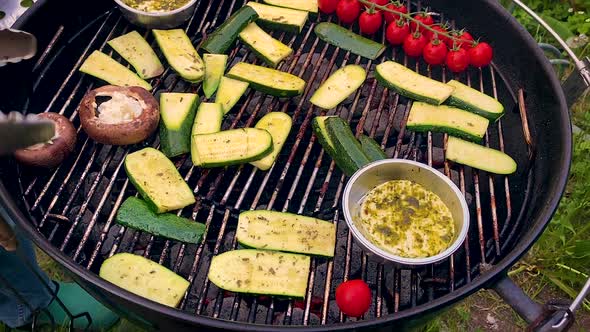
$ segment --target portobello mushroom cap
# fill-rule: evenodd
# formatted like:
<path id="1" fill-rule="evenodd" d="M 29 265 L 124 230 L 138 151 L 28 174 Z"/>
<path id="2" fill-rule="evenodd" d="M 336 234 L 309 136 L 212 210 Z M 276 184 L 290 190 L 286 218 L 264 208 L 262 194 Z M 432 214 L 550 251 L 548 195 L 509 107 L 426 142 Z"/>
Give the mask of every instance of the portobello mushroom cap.
<path id="1" fill-rule="evenodd" d="M 157 129 L 160 117 L 158 103 L 151 93 L 143 88 L 135 86 L 129 87 L 123 87 L 108 85 L 90 91 L 84 96 L 79 109 L 79 114 L 82 127 L 89 137 L 100 143 L 112 145 L 128 145 L 138 143 L 146 139 Z M 96 97 L 110 97 L 110 100 L 99 104 Z M 108 110 L 112 116 L 107 118 L 105 114 L 100 114 Z M 140 110 L 139 114 L 132 113 Z M 125 119 L 121 118 L 122 115 L 127 117 Z M 120 108 L 125 106 L 126 110 Z"/>
<path id="2" fill-rule="evenodd" d="M 65 117 L 57 113 L 50 112 L 38 114 L 38 118 L 53 121 L 55 125 L 55 136 L 48 142 L 36 144 L 27 148 L 18 150 L 14 154 L 15 158 L 23 164 L 36 167 L 52 168 L 60 164 L 74 149 L 76 142 L 76 131 L 71 122 Z"/>

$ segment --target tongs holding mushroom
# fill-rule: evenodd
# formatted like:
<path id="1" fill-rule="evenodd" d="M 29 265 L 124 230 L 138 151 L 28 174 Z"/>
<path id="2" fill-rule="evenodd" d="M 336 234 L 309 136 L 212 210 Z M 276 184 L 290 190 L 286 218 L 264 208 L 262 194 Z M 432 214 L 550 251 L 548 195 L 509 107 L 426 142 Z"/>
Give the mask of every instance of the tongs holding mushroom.
<path id="1" fill-rule="evenodd" d="M 90 91 L 85 95 L 80 105 L 79 114 L 82 127 L 89 137 L 100 143 L 112 145 L 127 145 L 141 142 L 151 135 L 157 128 L 160 116 L 158 102 L 148 91 L 140 87 L 121 87 L 108 85 Z"/>

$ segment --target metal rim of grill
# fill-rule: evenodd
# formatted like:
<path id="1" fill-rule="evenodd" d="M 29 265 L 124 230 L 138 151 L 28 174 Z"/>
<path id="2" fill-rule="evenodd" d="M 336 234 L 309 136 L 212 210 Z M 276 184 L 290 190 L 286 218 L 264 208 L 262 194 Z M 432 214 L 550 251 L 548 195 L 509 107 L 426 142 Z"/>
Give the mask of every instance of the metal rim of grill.
<path id="1" fill-rule="evenodd" d="M 302 97 L 285 100 L 250 91 L 225 119 L 223 129 L 253 126 L 256 120 L 269 111 L 288 112 L 293 118 L 294 127 L 288 141 L 271 170 L 262 172 L 249 165 L 212 169 L 195 169 L 186 156 L 172 160 L 195 192 L 197 203 L 181 210 L 177 214 L 205 223 L 207 228 L 200 245 L 185 245 L 127 229 L 116 224 L 114 218 L 118 207 L 127 196 L 136 194 L 121 168 L 128 148 L 105 146 L 94 143 L 81 131 L 77 117 L 77 107 L 82 95 L 95 86 L 94 80 L 76 71 L 86 56 L 95 49 L 103 50 L 118 61 L 122 60 L 105 46 L 107 41 L 134 28 L 115 10 L 110 10 L 79 32 L 79 36 L 92 36 L 43 110 L 58 112 L 70 118 L 79 130 L 78 156 L 72 156 L 53 172 L 37 177 L 23 170 L 20 179 L 26 205 L 39 231 L 55 246 L 77 264 L 96 273 L 104 258 L 123 251 L 138 253 L 170 268 L 192 282 L 180 308 L 190 315 L 198 315 L 227 320 L 271 325 L 330 325 L 356 321 L 339 313 L 334 302 L 334 289 L 340 282 L 353 278 L 364 278 L 372 288 L 373 304 L 364 320 L 382 317 L 392 313 L 403 315 L 405 310 L 419 305 L 427 307 L 444 300 L 445 295 L 465 291 L 466 285 L 503 257 L 518 236 L 516 232 L 528 203 L 528 190 L 511 194 L 511 177 L 491 175 L 445 161 L 437 166 L 436 150 L 444 146 L 445 134 L 406 133 L 405 124 L 411 102 L 384 88 L 371 76 L 352 98 L 329 113 L 341 115 L 353 125 L 353 132 L 360 133 L 364 130 L 388 151 L 390 157 L 417 160 L 438 168 L 453 180 L 465 195 L 470 196 L 472 212 L 471 229 L 462 249 L 445 261 L 418 270 L 375 263 L 356 247 L 340 213 L 340 199 L 346 179 L 322 149 L 309 127 L 313 116 L 326 113 L 311 106 L 308 102 L 311 92 L 337 68 L 352 63 L 362 65 L 370 74 L 375 63 L 322 42 L 313 34 L 313 26 L 327 18 L 322 15 L 310 19 L 301 33 L 295 35 L 272 30 L 271 35 L 295 49 L 295 53 L 277 68 L 305 78 L 307 84 Z M 240 210 L 261 208 L 311 215 L 334 221 L 339 229 L 335 259 L 312 258 L 307 294 L 303 301 L 227 293 L 218 289 L 205 278 L 211 256 L 237 247 L 233 233 Z M 508 110 L 506 118 L 520 123 L 521 137 L 506 143 L 502 119 L 488 129 L 484 144 L 504 151 L 509 143 L 531 157 L 532 145 L 523 90 L 511 91 L 496 68 L 470 69 L 468 73 L 455 76 L 441 69 L 433 69 L 406 57 L 393 47 L 381 59 L 394 59 L 423 74 L 445 81 L 454 78 L 498 98 L 501 94 L 512 98 L 501 100 Z M 194 13 L 203 13 L 201 22 L 194 14 L 186 26 L 190 37 L 198 44 L 204 32 L 209 32 L 240 6 L 236 0 L 221 0 L 216 9 L 212 1 L 199 1 Z M 52 83 L 41 81 L 61 52 L 55 50 L 64 28 L 58 30 L 34 67 L 40 72 L 36 87 Z M 153 80 L 154 91 L 195 91 L 198 86 L 186 84 L 168 67 L 162 76 Z M 228 68 L 238 60 L 261 64 L 246 48 L 239 44 L 229 52 Z M 520 175 L 527 188 L 531 183 L 528 165 Z M 147 31 L 143 31 L 154 49 L 163 58 Z M 509 113 L 512 104 L 518 112 Z M 155 138 L 148 145 L 158 146 Z M 420 9 L 420 4 L 412 4 L 412 8 Z"/>

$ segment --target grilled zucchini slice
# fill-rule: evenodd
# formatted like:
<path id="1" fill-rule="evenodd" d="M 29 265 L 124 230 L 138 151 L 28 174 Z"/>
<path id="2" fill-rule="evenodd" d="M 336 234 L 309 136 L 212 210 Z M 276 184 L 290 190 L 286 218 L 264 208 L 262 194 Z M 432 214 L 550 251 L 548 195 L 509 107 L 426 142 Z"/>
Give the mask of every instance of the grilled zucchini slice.
<path id="1" fill-rule="evenodd" d="M 302 93 L 305 86 L 306 82 L 297 76 L 284 72 L 270 68 L 250 64 L 243 62 L 239 62 L 231 68 L 227 75 L 228 77 L 247 82 L 255 89 L 264 93 L 279 97 L 289 97 L 298 95 Z"/>
<path id="2" fill-rule="evenodd" d="M 449 98 L 455 88 L 451 86 L 419 74 L 400 64 L 392 61 L 386 61 L 376 66 L 375 77 L 381 84 L 398 92 L 399 94 L 412 99 L 436 105 L 439 105 Z"/>
<path id="3" fill-rule="evenodd" d="M 234 292 L 257 294 L 275 295 L 301 298 L 305 296 L 310 268 L 310 256 L 262 250 L 244 249 L 226 252 L 213 257 L 208 275 L 209 280 L 219 288 Z"/>
<path id="4" fill-rule="evenodd" d="M 257 13 L 259 17 L 257 21 L 258 23 L 271 29 L 282 30 L 297 33 L 301 32 L 308 18 L 308 12 L 304 11 L 267 5 L 251 1 L 246 4 L 246 5 L 254 9 Z"/>
<path id="5" fill-rule="evenodd" d="M 139 86 L 149 91 L 153 88 L 150 84 L 142 79 L 137 75 L 127 68 L 100 51 L 94 50 L 81 66 L 79 70 L 84 73 L 88 74 L 116 86 Z"/>
<path id="6" fill-rule="evenodd" d="M 263 2 L 269 5 L 306 11 L 312 13 L 318 13 L 318 2 L 315 0 L 263 0 Z"/>
<path id="7" fill-rule="evenodd" d="M 258 18 L 258 14 L 252 7 L 244 6 L 231 15 L 229 19 L 224 22 L 211 34 L 207 38 L 202 44 L 201 48 L 210 53 L 217 54 L 222 54 L 232 47 L 241 30 L 250 23 L 254 21 Z"/>
<path id="8" fill-rule="evenodd" d="M 359 142 L 363 151 L 367 156 L 371 162 L 385 159 L 389 158 L 387 156 L 381 147 L 374 139 L 370 137 L 362 134 L 359 138 Z"/>
<path id="9" fill-rule="evenodd" d="M 203 90 L 206 97 L 210 99 L 217 89 L 225 71 L 228 56 L 224 54 L 204 54 L 203 57 L 205 65 L 205 78 L 203 84 Z"/>
<path id="10" fill-rule="evenodd" d="M 116 216 L 116 222 L 124 226 L 140 230 L 158 236 L 183 242 L 196 244 L 200 242 L 202 234 L 204 233 L 205 225 L 173 214 L 165 213 L 157 215 L 151 210 L 146 202 L 136 197 L 128 197 L 121 205 Z"/>
<path id="11" fill-rule="evenodd" d="M 269 154 L 272 150 L 272 137 L 267 131 L 255 128 L 244 128 L 218 132 L 210 134 L 196 135 L 192 137 L 193 141 L 192 160 L 195 165 L 203 167 L 212 167 L 225 166 L 244 163 L 259 159 Z"/>
<path id="12" fill-rule="evenodd" d="M 328 136 L 333 145 L 334 152 L 335 156 L 333 158 L 340 169 L 348 176 L 350 176 L 359 169 L 371 162 L 362 149 L 361 145 L 355 137 L 347 123 L 339 117 L 328 117 L 325 121 L 325 125 Z"/>
<path id="13" fill-rule="evenodd" d="M 240 213 L 236 235 L 238 242 L 243 245 L 248 247 L 261 249 L 282 251 L 330 257 L 334 255 L 336 236 L 336 228 L 334 223 L 314 218 L 289 213 L 285 213 L 273 211 L 256 210 L 254 211 L 247 211 Z"/>
<path id="14" fill-rule="evenodd" d="M 208 134 L 218 132 L 221 130 L 223 119 L 224 114 L 221 105 L 217 103 L 208 103 L 204 102 L 199 105 L 192 129 L 192 135 L 204 134 Z"/>
<path id="15" fill-rule="evenodd" d="M 436 106 L 420 102 L 414 102 L 411 109 L 407 122 L 407 128 L 414 131 L 423 132 L 432 131 L 437 132 L 441 132 L 473 141 L 480 142 L 485 134 L 489 124 L 489 120 L 478 115 L 456 108 L 444 105 Z"/>
<path id="16" fill-rule="evenodd" d="M 366 71 L 361 66 L 355 65 L 347 65 L 337 70 L 324 82 L 320 86 L 314 93 L 310 100 L 311 103 L 319 107 L 326 109 L 331 109 L 335 107 L 356 91 L 366 79 Z"/>
<path id="17" fill-rule="evenodd" d="M 172 162 L 163 154 L 158 150 L 148 147 L 130 154 L 125 157 L 125 170 L 130 180 L 155 213 L 161 213 L 182 208 L 195 202 L 195 199 L 192 191 L 177 170 Z"/>
<path id="18" fill-rule="evenodd" d="M 215 102 L 221 105 L 223 110 L 224 114 L 227 114 L 239 100 L 246 91 L 249 86 L 249 83 L 223 76 L 225 77 L 221 78 L 218 90 L 216 95 Z"/>
<path id="19" fill-rule="evenodd" d="M 265 62 L 271 66 L 276 67 L 279 63 L 290 55 L 293 51 L 291 48 L 274 38 L 263 30 L 255 23 L 250 23 L 247 27 L 242 30 L 239 35 L 240 40 L 246 45 L 259 57 Z"/>
<path id="20" fill-rule="evenodd" d="M 292 124 L 292 120 L 290 116 L 281 112 L 270 112 L 259 120 L 255 127 L 256 128 L 268 131 L 272 137 L 273 143 L 272 151 L 264 157 L 255 161 L 249 163 L 263 171 L 270 169 L 274 163 L 288 137 Z"/>
<path id="21" fill-rule="evenodd" d="M 195 83 L 201 82 L 205 75 L 205 71 L 204 62 L 195 49 L 190 39 L 182 29 L 162 30 L 153 29 L 152 32 L 169 65 L 184 79 L 190 82 Z"/>
<path id="22" fill-rule="evenodd" d="M 139 76 L 143 79 L 149 79 L 160 75 L 164 72 L 164 67 L 153 50 L 143 37 L 136 31 L 131 31 L 131 32 L 108 41 L 109 45 L 128 62 L 132 65 Z"/>
<path id="23" fill-rule="evenodd" d="M 457 107 L 474 113 L 487 118 L 491 121 L 495 121 L 504 115 L 504 107 L 499 101 L 491 97 L 456 80 L 452 80 L 446 83 L 455 89 L 454 90 L 449 98 L 446 102 L 449 105 Z"/>
<path id="24" fill-rule="evenodd" d="M 175 307 L 179 304 L 190 285 L 188 281 L 166 268 L 144 257 L 127 253 L 120 253 L 112 256 L 104 261 L 100 269 L 99 275 L 104 279 L 128 291 L 148 299 L 171 307 Z"/>
<path id="25" fill-rule="evenodd" d="M 491 173 L 508 175 L 517 171 L 517 163 L 509 156 L 503 152 L 460 139 L 453 137 L 449 137 L 446 152 L 446 158 L 452 161 L 486 171 Z"/>
<path id="26" fill-rule="evenodd" d="M 194 120 L 199 99 L 198 95 L 189 93 L 174 93 L 160 93 L 160 108 L 162 121 L 160 123 L 160 142 L 162 152 L 169 158 L 184 154 L 190 152 L 190 135 Z"/>

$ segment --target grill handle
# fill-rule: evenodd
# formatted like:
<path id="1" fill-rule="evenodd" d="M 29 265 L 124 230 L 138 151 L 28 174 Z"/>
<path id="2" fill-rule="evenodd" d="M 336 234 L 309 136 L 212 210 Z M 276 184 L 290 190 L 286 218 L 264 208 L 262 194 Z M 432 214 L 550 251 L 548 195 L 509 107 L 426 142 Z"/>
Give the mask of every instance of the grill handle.
<path id="1" fill-rule="evenodd" d="M 520 0 L 511 0 L 512 2 L 523 10 L 535 20 L 554 37 L 554 38 L 561 46 L 572 60 L 577 69 L 578 70 L 571 73 L 562 85 L 568 106 L 571 107 L 582 95 L 590 86 L 590 61 L 587 57 L 582 60 L 578 58 L 574 52 L 549 24 L 543 20 L 540 16 Z"/>

